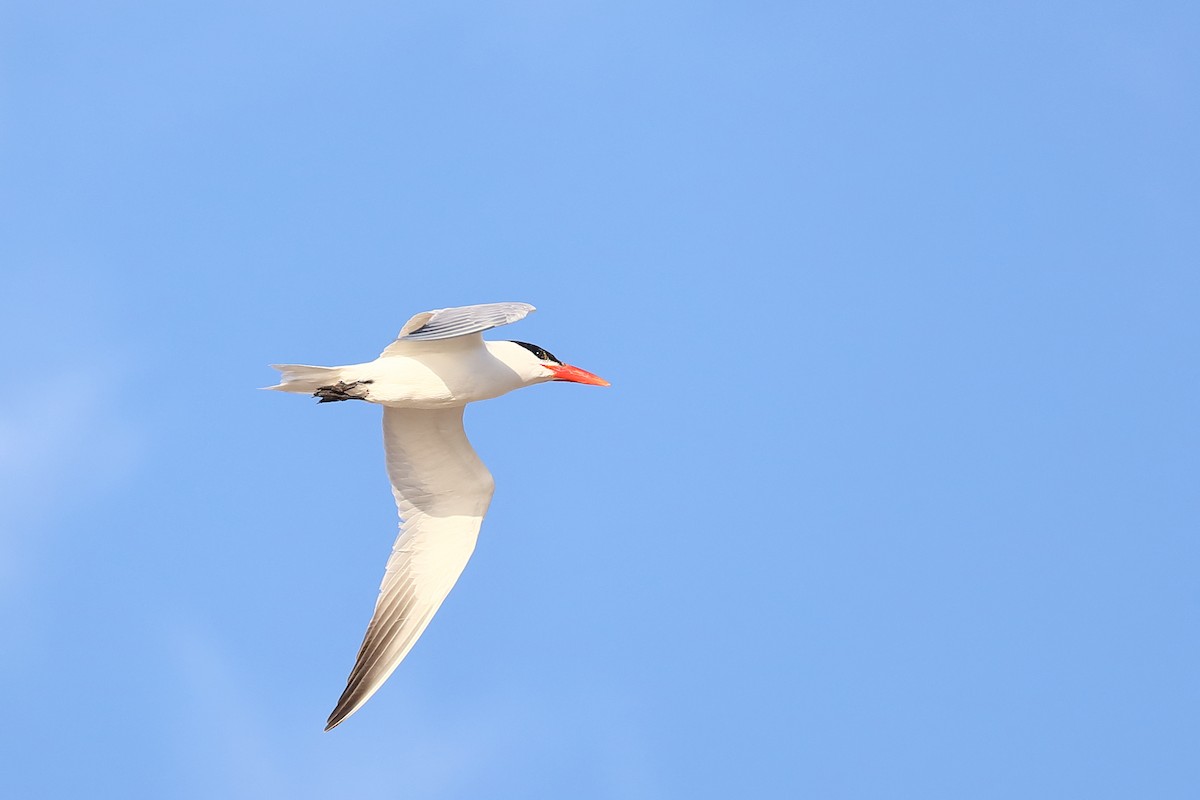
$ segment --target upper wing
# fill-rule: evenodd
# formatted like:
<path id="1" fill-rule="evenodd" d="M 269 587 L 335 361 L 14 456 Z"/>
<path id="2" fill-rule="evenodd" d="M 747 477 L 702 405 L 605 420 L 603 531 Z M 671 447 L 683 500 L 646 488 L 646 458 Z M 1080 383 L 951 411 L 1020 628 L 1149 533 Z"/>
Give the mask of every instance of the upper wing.
<path id="1" fill-rule="evenodd" d="M 528 303 L 506 302 L 439 309 L 414 315 L 401 329 L 395 342 L 383 351 L 385 356 L 402 342 L 434 341 L 478 333 L 503 325 L 518 321 L 536 309 Z"/>
<path id="2" fill-rule="evenodd" d="M 424 410 L 384 407 L 383 422 L 387 467 L 402 524 L 390 557 L 372 617 L 346 687 L 325 728 L 332 729 L 362 706 L 394 671 L 426 627 L 463 570 L 475 546 L 478 531 L 491 499 L 495 482 L 470 445 L 463 428 L 463 408 Z"/>

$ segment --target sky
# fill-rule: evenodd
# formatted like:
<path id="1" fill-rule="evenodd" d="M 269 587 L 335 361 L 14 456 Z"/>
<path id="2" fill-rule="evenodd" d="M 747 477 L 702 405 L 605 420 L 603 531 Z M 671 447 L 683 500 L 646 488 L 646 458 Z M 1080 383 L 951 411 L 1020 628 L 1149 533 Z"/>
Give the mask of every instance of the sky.
<path id="1" fill-rule="evenodd" d="M 7 2 L 0 4 L 0 464 L 0 621 L 4 634 L 0 763 L 11 796 L 47 798 L 964 798 L 1194 798 L 1200 783 L 1200 518 L 1197 348 L 1200 344 L 1200 12 L 1194 3 L 352 2 Z M 609 389 L 549 383 L 468 408 L 467 431 L 498 485 L 474 558 L 427 632 L 382 690 L 338 730 L 321 732 L 352 664 L 396 530 L 375 407 L 256 391 L 276 379 L 268 363 L 343 364 L 371 360 L 416 311 L 497 300 L 532 302 L 538 313 L 490 337 L 529 340 L 613 382 Z"/>

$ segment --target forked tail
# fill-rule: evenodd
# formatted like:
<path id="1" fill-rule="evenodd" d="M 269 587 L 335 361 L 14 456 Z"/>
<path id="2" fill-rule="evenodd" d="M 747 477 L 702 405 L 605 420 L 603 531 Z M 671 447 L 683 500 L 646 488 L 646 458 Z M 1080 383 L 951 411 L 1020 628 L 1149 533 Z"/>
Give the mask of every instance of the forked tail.
<path id="1" fill-rule="evenodd" d="M 342 368 L 301 365 L 280 364 L 270 366 L 281 373 L 280 384 L 264 388 L 285 392 L 312 395 L 319 389 L 337 384 L 341 379 Z"/>
<path id="2" fill-rule="evenodd" d="M 369 400 L 369 386 L 374 380 L 345 381 L 344 377 L 345 367 L 325 367 L 302 365 L 271 365 L 282 373 L 280 384 L 265 388 L 285 392 L 310 395 L 317 397 L 321 403 L 351 400 Z"/>

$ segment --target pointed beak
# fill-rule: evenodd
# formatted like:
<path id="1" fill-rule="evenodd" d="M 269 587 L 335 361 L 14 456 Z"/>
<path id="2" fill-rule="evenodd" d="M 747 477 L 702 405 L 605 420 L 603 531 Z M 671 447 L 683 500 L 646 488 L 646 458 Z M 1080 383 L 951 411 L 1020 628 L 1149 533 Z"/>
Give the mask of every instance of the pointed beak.
<path id="1" fill-rule="evenodd" d="M 554 375 L 553 380 L 574 382 L 591 385 L 602 386 L 611 386 L 608 381 L 582 369 L 567 365 L 545 365 Z"/>

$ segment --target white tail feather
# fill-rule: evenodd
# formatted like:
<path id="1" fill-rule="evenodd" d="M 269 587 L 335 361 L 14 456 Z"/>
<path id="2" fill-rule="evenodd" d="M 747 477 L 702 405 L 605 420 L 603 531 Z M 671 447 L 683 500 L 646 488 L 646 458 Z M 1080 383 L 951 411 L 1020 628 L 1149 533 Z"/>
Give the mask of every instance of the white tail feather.
<path id="1" fill-rule="evenodd" d="M 270 366 L 281 372 L 281 380 L 279 384 L 265 388 L 285 392 L 304 394 L 311 394 L 321 387 L 336 384 L 341 378 L 342 367 L 329 367 L 282 364 Z"/>

